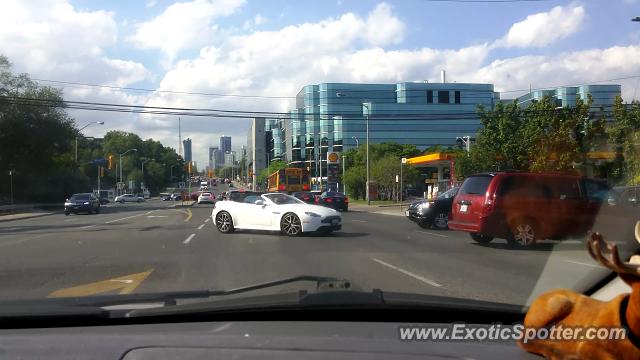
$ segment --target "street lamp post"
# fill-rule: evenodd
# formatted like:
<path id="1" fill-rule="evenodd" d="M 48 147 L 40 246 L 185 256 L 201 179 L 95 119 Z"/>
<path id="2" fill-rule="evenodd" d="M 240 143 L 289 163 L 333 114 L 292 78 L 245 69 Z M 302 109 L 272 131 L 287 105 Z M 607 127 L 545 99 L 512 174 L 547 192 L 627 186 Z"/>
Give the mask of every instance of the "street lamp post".
<path id="1" fill-rule="evenodd" d="M 356 144 L 357 149 L 359 146 L 359 140 L 356 136 L 352 136 L 352 139 L 355 140 Z"/>
<path id="2" fill-rule="evenodd" d="M 87 124 L 78 130 L 78 134 L 79 133 L 86 128 L 92 125 L 96 124 L 100 125 L 104 125 L 104 122 L 102 121 L 95 121 L 97 122 L 92 122 Z M 75 162 L 77 165 L 78 159 L 78 137 L 76 134 L 75 141 Z"/>
<path id="3" fill-rule="evenodd" d="M 13 199 L 13 173 L 16 171 L 12 169 L 13 170 L 9 170 L 10 182 L 10 202 L 12 206 L 14 202 Z"/>
<path id="4" fill-rule="evenodd" d="M 471 137 L 469 136 L 466 136 L 462 137 L 457 137 L 456 140 L 462 142 L 465 146 L 467 154 L 470 150 Z"/>
<path id="5" fill-rule="evenodd" d="M 122 157 L 131 151 L 137 152 L 137 149 L 133 148 L 135 149 L 130 149 L 124 152 L 119 154 L 119 159 L 120 175 L 120 179 L 119 183 L 121 184 L 123 180 L 122 163 Z M 120 190 L 119 188 L 118 190 Z"/>
<path id="6" fill-rule="evenodd" d="M 345 178 L 345 162 L 346 156 L 343 155 L 342 158 L 342 181 L 343 191 L 345 196 L 347 195 L 345 183 L 344 176 Z"/>
<path id="7" fill-rule="evenodd" d="M 369 112 L 370 114 L 371 103 L 363 103 L 363 107 L 367 108 L 366 117 L 366 195 L 367 203 L 370 207 L 371 202 L 370 197 L 370 175 L 369 152 Z"/>

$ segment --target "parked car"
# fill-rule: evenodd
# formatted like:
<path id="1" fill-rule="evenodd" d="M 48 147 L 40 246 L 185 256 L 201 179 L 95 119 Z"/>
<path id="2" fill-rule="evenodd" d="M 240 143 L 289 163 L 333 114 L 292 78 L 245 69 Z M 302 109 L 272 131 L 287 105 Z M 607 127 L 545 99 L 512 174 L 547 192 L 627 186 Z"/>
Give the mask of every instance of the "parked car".
<path id="1" fill-rule="evenodd" d="M 223 233 L 230 233 L 237 229 L 267 230 L 278 231 L 287 236 L 296 236 L 306 232 L 323 232 L 327 233 L 341 229 L 342 219 L 339 212 L 322 206 L 307 204 L 292 196 L 281 193 L 266 193 L 268 194 L 246 196 L 243 202 L 231 201 L 219 201 L 212 212 L 212 218 L 218 230 Z"/>
<path id="2" fill-rule="evenodd" d="M 120 195 L 115 198 L 115 202 L 123 203 L 128 202 L 141 202 L 145 201 L 143 197 L 138 195 L 128 194 L 122 194 L 124 195 Z"/>
<path id="3" fill-rule="evenodd" d="M 337 210 L 344 211 L 348 211 L 348 197 L 342 193 L 338 192 L 323 192 L 316 200 L 317 204 L 333 208 Z"/>
<path id="4" fill-rule="evenodd" d="M 65 201 L 64 206 L 64 214 L 67 216 L 72 213 L 76 214 L 82 212 L 86 212 L 89 214 L 93 213 L 98 214 L 100 211 L 100 201 L 94 194 L 90 193 L 79 193 L 73 195 Z"/>
<path id="5" fill-rule="evenodd" d="M 302 191 L 298 192 L 295 192 L 291 195 L 306 203 L 311 204 L 316 204 L 316 198 L 314 194 L 310 192 L 306 191 Z"/>
<path id="6" fill-rule="evenodd" d="M 405 212 L 405 216 L 422 227 L 427 228 L 434 227 L 438 229 L 448 229 L 448 219 L 451 211 L 453 200 L 458 191 L 459 188 L 455 187 L 439 194 L 435 199 L 429 200 L 425 199 L 413 202 Z"/>
<path id="7" fill-rule="evenodd" d="M 199 195 L 197 202 L 199 204 L 205 203 L 209 203 L 213 204 L 215 201 L 215 195 L 211 193 L 205 192 Z"/>
<path id="8" fill-rule="evenodd" d="M 495 237 L 507 239 L 509 244 L 520 246 L 531 246 L 538 240 L 550 238 L 557 239 L 574 234 L 582 234 L 591 228 L 603 203 L 607 204 L 611 194 L 611 189 L 604 180 L 568 175 L 501 172 L 472 175 L 465 180 L 453 201 L 451 216 L 448 224 L 450 229 L 469 232 L 473 240 L 482 243 L 488 243 Z"/>

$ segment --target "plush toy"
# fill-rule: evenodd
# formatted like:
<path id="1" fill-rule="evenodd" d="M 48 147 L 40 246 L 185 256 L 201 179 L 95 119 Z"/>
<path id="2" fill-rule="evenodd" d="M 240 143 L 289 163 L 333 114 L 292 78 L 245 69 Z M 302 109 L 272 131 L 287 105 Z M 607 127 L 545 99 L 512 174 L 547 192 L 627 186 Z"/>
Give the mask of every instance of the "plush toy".
<path id="1" fill-rule="evenodd" d="M 626 335 L 624 340 L 555 340 L 548 339 L 520 340 L 518 345 L 527 351 L 541 355 L 548 359 L 599 359 L 640 360 L 640 256 L 634 255 L 628 263 L 621 261 L 616 245 L 605 241 L 600 233 L 591 233 L 587 240 L 588 251 L 596 261 L 617 273 L 632 289 L 631 294 L 622 294 L 607 302 L 599 301 L 584 295 L 567 290 L 556 290 L 545 293 L 534 301 L 525 318 L 524 327 L 536 329 L 545 328 L 549 329 L 553 326 L 567 328 L 583 328 L 585 332 L 590 328 L 627 328 Z M 635 239 L 640 243 L 640 221 L 635 226 Z"/>

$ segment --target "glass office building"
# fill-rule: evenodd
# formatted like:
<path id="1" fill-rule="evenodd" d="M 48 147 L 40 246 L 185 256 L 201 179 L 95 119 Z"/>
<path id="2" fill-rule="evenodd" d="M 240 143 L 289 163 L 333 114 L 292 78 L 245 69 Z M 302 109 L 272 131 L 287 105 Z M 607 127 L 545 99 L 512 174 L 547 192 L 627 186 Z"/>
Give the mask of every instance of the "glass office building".
<path id="1" fill-rule="evenodd" d="M 561 87 L 550 89 L 532 91 L 513 100 L 505 101 L 507 102 L 516 101 L 519 107 L 528 107 L 533 101 L 538 101 L 544 97 L 548 97 L 554 100 L 558 107 L 572 107 L 576 105 L 577 99 L 581 99 L 586 100 L 590 94 L 592 98 L 591 110 L 594 112 L 603 111 L 606 113 L 611 111 L 611 107 L 614 103 L 617 96 L 621 96 L 621 85 L 583 85 L 574 87 Z"/>
<path id="2" fill-rule="evenodd" d="M 308 167 L 314 177 L 321 158 L 325 167 L 327 151 L 341 152 L 365 143 L 367 118 L 369 123 L 369 143 L 392 142 L 415 145 L 421 149 L 436 145 L 449 146 L 456 144 L 456 138 L 460 136 L 475 135 L 480 125 L 476 110 L 479 104 L 491 109 L 499 97 L 490 84 L 442 83 L 415 83 L 381 84 L 326 83 L 304 86 L 296 96 L 296 108 L 290 112 L 290 117 L 278 121 L 282 129 L 284 158 L 293 167 Z"/>

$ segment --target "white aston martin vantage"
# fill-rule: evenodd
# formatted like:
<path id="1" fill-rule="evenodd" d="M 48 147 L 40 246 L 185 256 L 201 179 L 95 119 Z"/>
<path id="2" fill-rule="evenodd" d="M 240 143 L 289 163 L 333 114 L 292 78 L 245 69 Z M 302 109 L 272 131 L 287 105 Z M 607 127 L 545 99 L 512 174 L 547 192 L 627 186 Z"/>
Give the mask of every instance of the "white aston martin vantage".
<path id="1" fill-rule="evenodd" d="M 307 204 L 292 196 L 281 193 L 268 193 L 259 196 L 255 195 L 245 197 L 243 202 L 225 200 L 217 202 L 212 212 L 212 219 L 218 230 L 223 233 L 230 233 L 237 229 L 266 230 L 280 231 L 286 236 L 297 236 L 304 232 L 329 232 L 341 229 L 342 221 L 340 212 L 323 206 Z"/>

